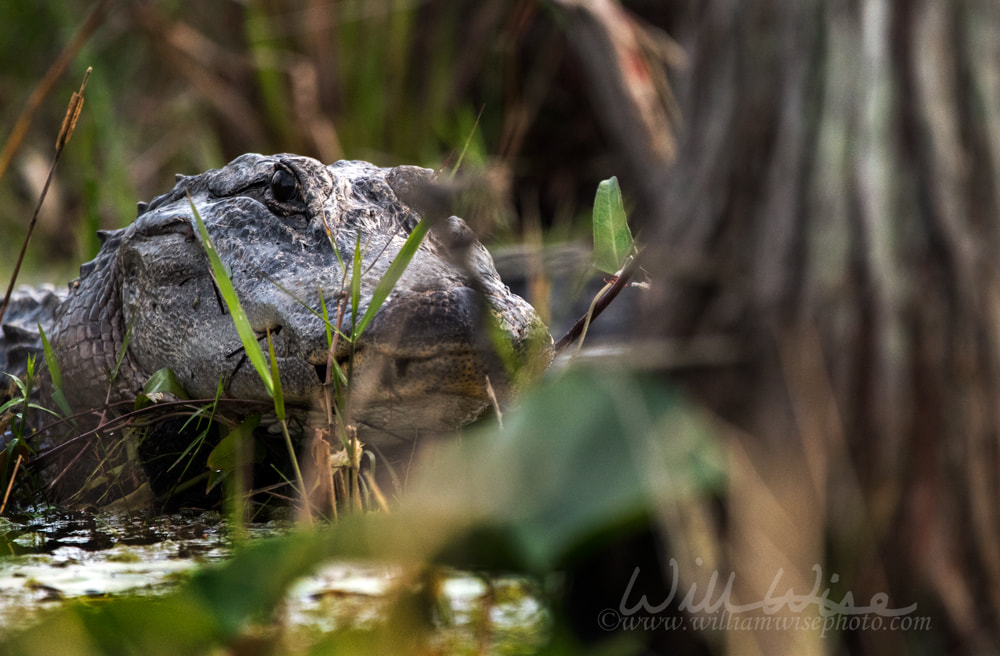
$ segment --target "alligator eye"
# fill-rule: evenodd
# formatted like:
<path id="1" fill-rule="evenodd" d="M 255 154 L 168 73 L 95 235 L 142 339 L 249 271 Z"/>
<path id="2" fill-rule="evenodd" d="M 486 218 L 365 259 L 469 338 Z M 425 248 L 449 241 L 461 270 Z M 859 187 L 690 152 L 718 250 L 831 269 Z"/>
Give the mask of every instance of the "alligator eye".
<path id="1" fill-rule="evenodd" d="M 283 168 L 277 168 L 271 179 L 270 185 L 272 194 L 275 199 L 280 202 L 287 202 L 293 200 L 298 194 L 297 181 L 294 175 L 289 171 Z"/>

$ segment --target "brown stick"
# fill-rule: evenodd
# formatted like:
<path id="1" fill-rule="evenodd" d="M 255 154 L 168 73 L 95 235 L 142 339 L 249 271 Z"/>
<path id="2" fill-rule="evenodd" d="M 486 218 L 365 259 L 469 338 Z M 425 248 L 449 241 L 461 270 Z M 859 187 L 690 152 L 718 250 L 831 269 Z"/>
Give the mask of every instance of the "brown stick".
<path id="1" fill-rule="evenodd" d="M 102 0 L 93 10 L 48 70 L 28 99 L 26 106 L 19 116 L 0 154 L 0 178 L 2 178 L 27 133 L 35 113 L 69 64 L 96 29 L 103 21 L 110 8 L 114 4 L 114 0 Z"/>
<path id="2" fill-rule="evenodd" d="M 83 95 L 92 68 L 88 68 L 81 84 L 79 92 L 73 93 L 56 142 L 56 147 L 52 162 L 37 202 L 10 279 L 0 310 L 0 322 L 2 320 L 14 288 L 26 251 L 29 242 L 36 224 L 39 212 L 45 198 L 56 167 L 64 147 L 69 140 L 76 125 L 83 103 Z"/>
<path id="3" fill-rule="evenodd" d="M 632 257 L 618 274 L 609 288 L 597 299 L 592 311 L 581 316 L 560 340 L 555 344 L 554 349 L 557 355 L 562 352 L 565 348 L 579 338 L 585 327 L 600 315 L 607 307 L 628 284 L 638 267 L 638 257 Z"/>
<path id="4" fill-rule="evenodd" d="M 6 507 L 14 482 L 15 482 L 19 467 L 23 459 L 23 455 L 19 453 L 6 490 L 2 504 L 0 504 L 0 515 L 2 515 Z"/>

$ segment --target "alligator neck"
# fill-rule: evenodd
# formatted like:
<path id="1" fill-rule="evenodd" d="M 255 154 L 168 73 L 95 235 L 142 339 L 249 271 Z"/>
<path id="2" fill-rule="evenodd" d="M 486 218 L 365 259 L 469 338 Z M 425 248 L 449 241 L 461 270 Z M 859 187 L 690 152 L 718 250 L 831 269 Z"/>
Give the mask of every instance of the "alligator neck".
<path id="1" fill-rule="evenodd" d="M 120 290 L 121 275 L 118 254 L 122 230 L 104 235 L 105 241 L 100 252 L 94 260 L 81 266 L 81 276 L 71 283 L 68 296 L 57 310 L 53 327 L 53 346 L 58 364 L 65 380 L 82 381 L 74 383 L 74 389 L 63 389 L 64 394 L 77 409 L 102 407 L 106 402 L 135 391 L 134 368 L 124 346 L 128 327 L 123 317 Z"/>

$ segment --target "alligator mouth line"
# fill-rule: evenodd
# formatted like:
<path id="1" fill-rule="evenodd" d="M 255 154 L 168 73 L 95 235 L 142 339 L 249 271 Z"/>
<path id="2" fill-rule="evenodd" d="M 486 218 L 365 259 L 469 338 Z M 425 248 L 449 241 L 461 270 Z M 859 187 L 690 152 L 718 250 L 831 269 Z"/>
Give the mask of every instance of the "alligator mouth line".
<path id="1" fill-rule="evenodd" d="M 351 354 L 343 352 L 334 354 L 331 360 L 328 350 L 321 359 L 308 359 L 307 362 L 313 367 L 320 385 L 328 385 L 333 383 L 338 371 L 342 372 L 346 375 L 351 359 Z M 331 372 L 331 362 L 333 367 Z"/>
<path id="2" fill-rule="evenodd" d="M 329 359 L 329 352 L 325 351 L 321 358 L 309 357 L 303 357 L 299 355 L 280 354 L 275 347 L 276 356 L 279 362 L 284 359 L 298 360 L 312 367 L 315 372 L 319 385 L 325 385 L 333 381 L 332 377 L 328 379 L 330 374 Z M 240 356 L 230 374 L 230 378 L 234 377 L 249 359 L 245 346 L 242 344 L 225 355 L 228 360 Z M 346 371 L 350 358 L 350 353 L 341 352 L 334 355 L 333 362 L 340 371 Z M 266 346 L 268 330 L 254 330 L 258 343 L 264 342 L 261 346 L 266 358 L 268 349 Z M 275 338 L 282 332 L 282 324 L 269 329 L 273 346 L 276 342 Z"/>
<path id="3" fill-rule="evenodd" d="M 315 384 L 322 386 L 336 386 L 338 381 L 359 382 L 374 399 L 383 399 L 387 396 L 397 395 L 403 391 L 419 389 L 424 394 L 433 392 L 435 386 L 428 387 L 420 382 L 421 371 L 426 372 L 426 364 L 434 361 L 438 355 L 453 356 L 446 348 L 443 353 L 437 350 L 430 354 L 425 353 L 388 352 L 368 346 L 339 342 L 334 353 L 327 349 L 313 351 L 309 354 L 288 352 L 288 344 L 278 337 L 283 332 L 280 324 L 269 329 L 280 371 L 288 365 L 301 372 L 307 366 L 314 372 Z M 242 344 L 225 355 L 227 359 L 238 358 L 228 376 L 232 381 L 240 371 L 245 371 L 250 358 Z M 257 329 L 255 333 L 261 348 L 269 350 L 266 344 L 268 330 Z M 453 395 L 479 399 L 483 395 L 457 389 L 450 391 Z M 447 387 L 450 381 L 440 379 L 441 383 Z M 440 375 L 440 371 L 431 371 L 432 374 Z M 406 400 L 400 396 L 399 401 Z"/>

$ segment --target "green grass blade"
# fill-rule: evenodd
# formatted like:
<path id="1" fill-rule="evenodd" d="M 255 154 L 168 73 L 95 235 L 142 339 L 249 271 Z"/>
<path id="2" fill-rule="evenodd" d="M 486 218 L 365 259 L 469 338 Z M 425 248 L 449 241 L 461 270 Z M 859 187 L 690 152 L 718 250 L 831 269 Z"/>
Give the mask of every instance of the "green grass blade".
<path id="1" fill-rule="evenodd" d="M 327 344 L 328 349 L 332 345 L 333 333 L 333 327 L 329 319 L 329 315 L 322 290 L 322 286 L 318 288 L 318 293 L 320 304 L 320 316 L 324 322 Z"/>
<path id="2" fill-rule="evenodd" d="M 62 386 L 61 372 L 56 359 L 54 351 L 40 323 L 38 325 L 39 332 L 43 347 L 43 350 L 53 386 L 60 389 Z"/>
<path id="3" fill-rule="evenodd" d="M 66 415 L 61 415 L 50 408 L 45 407 L 39 404 L 33 402 L 28 404 L 27 408 L 31 409 L 48 414 L 55 418 L 61 418 Z"/>
<path id="4" fill-rule="evenodd" d="M 42 327 L 38 324 L 39 333 L 43 347 L 43 351 L 53 388 L 52 398 L 64 416 L 71 416 L 73 413 L 63 391 L 61 373 L 55 353 Z"/>
<path id="5" fill-rule="evenodd" d="M 129 321 L 122 343 L 117 355 L 114 368 L 109 377 L 109 381 L 113 381 L 116 379 L 122 363 L 127 352 L 130 343 L 134 321 L 134 316 L 133 319 Z"/>
<path id="6" fill-rule="evenodd" d="M 485 106 L 485 105 L 481 107 L 479 112 L 471 129 L 468 134 L 463 147 L 457 160 L 449 175 L 449 180 L 453 180 L 455 177 L 468 151 L 473 138 L 479 125 Z"/>
<path id="7" fill-rule="evenodd" d="M 593 259 L 596 267 L 607 273 L 614 274 L 620 270 L 633 246 L 633 238 L 628 227 L 620 187 L 616 176 L 599 183 L 594 203 L 593 214 L 593 224 L 594 246 Z"/>
<path id="8" fill-rule="evenodd" d="M 429 228 L 430 224 L 428 219 L 424 216 L 414 229 L 385 273 L 376 286 L 364 315 L 359 323 L 355 326 L 352 339 L 357 339 L 362 333 L 385 301 L 414 256 Z"/>
<path id="9" fill-rule="evenodd" d="M 192 198 L 188 195 L 189 200 L 202 245 L 210 262 L 213 276 L 220 293 L 228 307 L 246 354 L 266 388 L 269 395 L 275 397 L 275 387 L 270 369 L 266 362 L 256 335 L 251 326 L 223 264 L 211 240 L 206 227 L 195 206 Z"/>
<path id="10" fill-rule="evenodd" d="M 294 301 L 305 310 L 326 323 L 326 329 L 329 341 L 331 330 L 336 330 L 334 326 L 330 322 L 325 310 L 318 311 L 266 273 L 259 270 L 256 272 Z M 321 304 L 324 303 L 322 292 L 322 288 L 318 288 Z M 341 258 L 338 253 L 338 262 L 341 262 L 340 266 L 340 270 L 344 270 Z M 342 338 L 349 339 L 349 336 L 337 330 Z"/>
<path id="11" fill-rule="evenodd" d="M 351 291 L 352 319 L 352 324 L 356 325 L 358 309 L 360 301 L 360 290 L 362 274 L 361 269 L 362 258 L 361 253 L 361 234 L 359 229 L 357 237 L 352 265 Z M 355 328 L 352 325 L 352 334 Z"/>
<path id="12" fill-rule="evenodd" d="M 272 397 L 273 397 L 276 414 L 279 420 L 283 422 L 286 418 L 282 387 L 277 362 L 270 331 L 268 329 L 267 334 L 267 341 L 273 387 Z"/>

